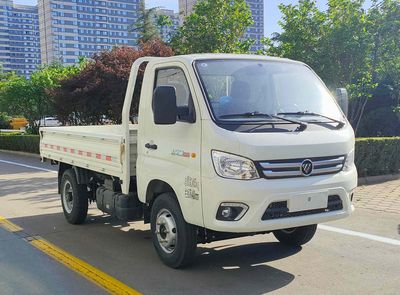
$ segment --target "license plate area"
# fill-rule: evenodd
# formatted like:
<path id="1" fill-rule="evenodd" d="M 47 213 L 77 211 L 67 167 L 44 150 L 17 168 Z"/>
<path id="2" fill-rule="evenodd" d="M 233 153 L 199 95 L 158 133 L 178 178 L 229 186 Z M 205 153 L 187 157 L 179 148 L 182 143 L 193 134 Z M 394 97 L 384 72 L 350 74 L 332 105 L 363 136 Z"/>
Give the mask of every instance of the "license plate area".
<path id="1" fill-rule="evenodd" d="M 293 212 L 309 210 L 327 208 L 328 204 L 328 193 L 326 192 L 315 192 L 313 193 L 308 193 L 296 195 L 292 196 L 288 201 L 288 206 L 289 212 Z"/>

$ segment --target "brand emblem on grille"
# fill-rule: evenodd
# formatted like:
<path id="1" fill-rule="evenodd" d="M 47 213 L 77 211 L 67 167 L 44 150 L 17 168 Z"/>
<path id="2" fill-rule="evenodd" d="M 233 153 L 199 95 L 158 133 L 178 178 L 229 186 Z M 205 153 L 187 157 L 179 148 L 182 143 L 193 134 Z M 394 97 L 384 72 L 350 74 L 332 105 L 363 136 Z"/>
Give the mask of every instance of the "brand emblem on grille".
<path id="1" fill-rule="evenodd" d="M 311 175 L 311 174 L 313 170 L 313 164 L 311 160 L 307 159 L 303 161 L 301 165 L 301 169 L 300 169 L 303 176 L 307 176 Z"/>

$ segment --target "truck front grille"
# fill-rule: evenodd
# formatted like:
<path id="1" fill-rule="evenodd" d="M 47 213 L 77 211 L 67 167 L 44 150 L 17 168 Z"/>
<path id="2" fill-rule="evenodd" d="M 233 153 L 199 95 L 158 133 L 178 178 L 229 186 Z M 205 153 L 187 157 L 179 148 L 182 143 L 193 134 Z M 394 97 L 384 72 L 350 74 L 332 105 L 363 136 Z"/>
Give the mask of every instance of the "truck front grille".
<path id="1" fill-rule="evenodd" d="M 343 168 L 345 160 L 344 154 L 339 156 L 320 157 L 279 160 L 261 161 L 257 162 L 259 168 L 262 172 L 262 175 L 266 178 L 270 179 L 281 178 L 286 178 L 308 176 L 313 176 L 318 175 L 335 173 L 340 172 Z M 303 173 L 302 168 L 303 163 L 308 162 L 309 164 L 309 160 L 312 164 L 312 171 L 308 175 Z"/>

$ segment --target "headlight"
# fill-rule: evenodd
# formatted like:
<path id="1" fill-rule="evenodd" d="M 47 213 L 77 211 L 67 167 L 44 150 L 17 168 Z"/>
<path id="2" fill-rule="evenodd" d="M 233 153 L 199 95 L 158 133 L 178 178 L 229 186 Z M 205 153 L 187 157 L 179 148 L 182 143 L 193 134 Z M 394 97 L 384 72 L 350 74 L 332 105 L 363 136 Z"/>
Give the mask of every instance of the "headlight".
<path id="1" fill-rule="evenodd" d="M 233 179 L 242 179 L 247 180 L 260 178 L 254 163 L 249 159 L 231 154 L 218 151 L 212 151 L 212 158 L 215 170 L 218 175 L 222 177 Z"/>
<path id="2" fill-rule="evenodd" d="M 354 164 L 355 154 L 354 149 L 352 150 L 347 154 L 345 162 L 343 169 L 345 171 L 349 171 L 352 167 Z"/>

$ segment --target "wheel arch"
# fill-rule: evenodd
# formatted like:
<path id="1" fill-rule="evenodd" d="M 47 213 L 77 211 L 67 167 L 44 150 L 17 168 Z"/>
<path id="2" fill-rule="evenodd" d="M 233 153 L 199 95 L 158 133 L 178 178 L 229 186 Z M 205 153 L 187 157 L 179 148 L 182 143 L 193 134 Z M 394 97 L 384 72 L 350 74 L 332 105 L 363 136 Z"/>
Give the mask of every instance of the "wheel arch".
<path id="1" fill-rule="evenodd" d="M 155 199 L 160 195 L 164 193 L 170 193 L 173 195 L 177 202 L 180 207 L 179 201 L 177 197 L 177 195 L 175 191 L 170 184 L 165 181 L 158 179 L 152 179 L 147 185 L 145 198 L 145 202 L 144 219 L 145 223 L 149 223 L 150 221 L 150 215 L 152 204 L 153 204 Z"/>
<path id="2" fill-rule="evenodd" d="M 77 184 L 87 184 L 89 181 L 89 174 L 87 169 L 82 168 L 68 164 L 60 162 L 59 166 L 58 175 L 58 193 L 61 193 L 61 187 L 60 189 L 62 176 L 66 170 L 71 169 L 74 171 L 77 182 Z"/>

